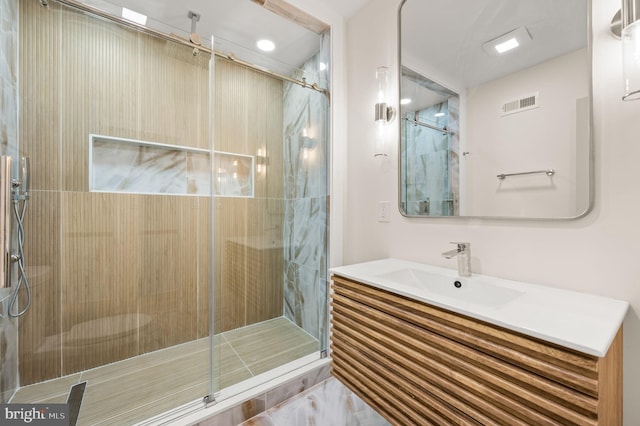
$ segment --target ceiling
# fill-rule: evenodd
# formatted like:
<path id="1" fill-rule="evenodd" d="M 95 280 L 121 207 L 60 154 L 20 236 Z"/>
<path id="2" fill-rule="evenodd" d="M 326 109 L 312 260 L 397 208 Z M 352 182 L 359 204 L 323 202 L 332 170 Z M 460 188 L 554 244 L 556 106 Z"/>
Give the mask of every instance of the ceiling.
<path id="1" fill-rule="evenodd" d="M 214 49 L 224 53 L 231 53 L 241 59 L 282 74 L 289 75 L 319 50 L 320 44 L 320 36 L 272 12 L 250 0 L 80 0 L 83 2 L 119 15 L 123 6 L 148 16 L 147 26 L 185 38 L 189 38 L 192 22 L 188 15 L 190 10 L 200 14 L 200 19 L 196 24 L 196 30 L 205 45 L 211 47 L 211 39 L 214 38 Z M 368 0 L 322 0 L 324 5 L 338 14 L 347 18 L 356 13 Z M 261 52 L 256 47 L 256 41 L 261 38 L 271 39 L 276 45 L 276 49 L 268 53 Z"/>
<path id="2" fill-rule="evenodd" d="M 431 79 L 452 81 L 460 88 L 469 88 L 587 46 L 587 0 L 407 0 L 401 11 L 401 31 L 403 63 L 420 63 L 433 72 Z M 483 51 L 482 44 L 519 27 L 526 27 L 532 39 L 531 43 L 502 56 L 492 56 Z"/>

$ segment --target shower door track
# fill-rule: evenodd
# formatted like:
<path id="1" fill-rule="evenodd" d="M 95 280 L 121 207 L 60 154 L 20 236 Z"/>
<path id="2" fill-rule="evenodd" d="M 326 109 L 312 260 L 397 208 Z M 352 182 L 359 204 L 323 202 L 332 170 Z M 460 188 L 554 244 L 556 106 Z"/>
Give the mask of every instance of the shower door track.
<path id="1" fill-rule="evenodd" d="M 299 80 L 264 68 L 239 59 L 232 54 L 228 54 L 220 52 L 206 46 L 194 44 L 189 40 L 148 27 L 111 14 L 98 8 L 83 3 L 75 0 L 53 0 L 56 2 L 109 20 L 128 27 L 157 37 L 193 48 L 196 53 L 200 51 L 219 57 L 246 67 L 258 72 L 298 85 L 304 88 L 311 89 L 323 94 L 329 96 L 328 90 L 320 87 L 317 83 L 310 84 L 305 79 Z M 43 6 L 47 6 L 48 2 L 44 0 L 39 0 Z"/>

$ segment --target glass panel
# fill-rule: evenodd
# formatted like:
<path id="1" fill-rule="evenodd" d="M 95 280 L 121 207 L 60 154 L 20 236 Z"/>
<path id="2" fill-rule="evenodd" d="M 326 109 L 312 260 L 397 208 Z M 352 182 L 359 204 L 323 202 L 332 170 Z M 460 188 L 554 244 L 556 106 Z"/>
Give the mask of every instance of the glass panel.
<path id="1" fill-rule="evenodd" d="M 254 157 L 255 193 L 253 198 L 215 197 L 215 266 L 215 329 L 220 346 L 220 373 L 214 391 L 223 390 L 229 393 L 255 382 L 265 380 L 302 363 L 318 359 L 325 346 L 327 238 L 328 102 L 324 94 L 276 78 L 223 59 L 216 59 L 214 150 Z M 328 36 L 324 36 L 319 51 L 292 73 L 292 77 L 328 88 Z"/>
<path id="2" fill-rule="evenodd" d="M 12 157 L 14 164 L 18 159 L 18 42 L 19 38 L 18 29 L 18 0 L 0 0 L 0 65 L 0 120 L 0 155 Z M 16 291 L 17 273 L 14 266 L 11 288 L 0 288 L 0 359 L 1 363 L 0 392 L 0 403 L 7 402 L 18 386 L 18 319 L 8 315 L 9 310 L 15 313 L 23 309 L 24 304 L 11 304 L 12 294 Z M 17 168 L 14 168 L 13 177 L 18 177 Z M 18 237 L 14 235 L 13 239 L 14 247 Z M 21 296 L 25 293 L 23 288 Z M 9 183 L 0 182 L 4 185 Z"/>
<path id="3" fill-rule="evenodd" d="M 36 1 L 20 1 L 20 148 L 31 160 L 31 190 L 25 225 L 27 270 L 33 288 L 31 308 L 20 320 L 20 388 L 11 402 L 66 402 L 71 386 L 87 381 L 78 424 L 132 424 L 209 394 L 209 270 L 210 191 L 192 191 L 196 181 L 211 182 L 209 158 L 204 170 L 193 171 L 194 153 L 210 156 L 209 69 L 210 55 L 201 52 L 194 56 L 191 48 L 163 40 L 51 2 L 45 9 Z M 109 155 L 109 164 L 96 170 L 98 181 L 119 181 L 118 188 L 101 188 L 100 192 L 90 192 L 90 151 L 94 148 L 90 135 L 101 135 L 102 140 L 142 141 L 125 155 Z M 187 196 L 157 189 L 175 187 L 178 176 Z"/>
<path id="4" fill-rule="evenodd" d="M 326 346 L 326 285 L 328 222 L 328 96 L 221 58 L 139 32 L 51 2 L 47 9 L 32 1 L 20 3 L 20 121 L 21 149 L 31 160 L 33 175 L 26 225 L 26 259 L 33 286 L 32 306 L 19 323 L 20 387 L 11 402 L 65 402 L 72 386 L 88 381 L 78 424 L 130 424 L 236 385 L 245 386 L 247 379 L 264 380 L 320 357 Z M 319 51 L 288 75 L 328 88 L 329 35 L 323 35 Z M 226 177 L 232 179 L 234 166 L 244 183 L 224 187 L 213 197 L 217 169 L 226 168 Z"/>
<path id="5" fill-rule="evenodd" d="M 235 197 L 254 197 L 254 157 L 249 155 L 234 154 L 230 153 L 214 152 L 214 195 L 218 196 Z"/>

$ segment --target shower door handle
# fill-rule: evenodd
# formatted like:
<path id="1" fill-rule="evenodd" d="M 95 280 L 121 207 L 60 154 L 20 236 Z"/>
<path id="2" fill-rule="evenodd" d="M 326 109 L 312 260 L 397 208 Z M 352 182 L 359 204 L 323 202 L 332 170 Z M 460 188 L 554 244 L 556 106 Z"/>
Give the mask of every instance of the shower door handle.
<path id="1" fill-rule="evenodd" d="M 0 261 L 0 288 L 7 288 L 11 286 L 11 271 L 12 229 L 12 189 L 11 166 L 12 159 L 8 156 L 0 156 L 0 244 L 1 248 Z"/>

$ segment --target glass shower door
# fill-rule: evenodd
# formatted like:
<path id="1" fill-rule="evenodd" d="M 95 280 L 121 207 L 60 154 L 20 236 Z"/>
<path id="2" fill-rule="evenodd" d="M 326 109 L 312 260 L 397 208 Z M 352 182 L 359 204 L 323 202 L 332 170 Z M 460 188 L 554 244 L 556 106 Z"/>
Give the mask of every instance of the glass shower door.
<path id="1" fill-rule="evenodd" d="M 0 65 L 0 120 L 0 155 L 10 157 L 15 165 L 18 160 L 18 50 L 18 15 L 19 5 L 18 0 L 0 0 Z M 0 389 L 0 403 L 7 403 L 18 386 L 18 320 L 8 314 L 15 289 L 16 277 L 14 273 L 7 282 L 10 287 L 0 288 L 0 366 L 1 370 Z M 0 182 L 10 193 L 10 182 L 4 182 L 4 176 Z M 15 244 L 16 238 L 11 235 L 5 236 Z M 14 168 L 12 176 L 18 177 L 17 169 Z M 17 305 L 12 312 L 18 312 Z M 6 267 L 11 268 L 11 264 L 7 263 Z"/>
<path id="2" fill-rule="evenodd" d="M 214 188 L 220 182 L 214 202 L 214 246 L 215 332 L 220 351 L 221 369 L 215 373 L 213 392 L 226 389 L 232 393 L 248 384 L 264 381 L 320 358 L 326 344 L 326 276 L 328 231 L 327 215 L 328 193 L 328 104 L 326 94 L 285 81 L 275 76 L 222 59 L 217 59 L 215 67 L 215 147 Z M 324 35 L 320 50 L 294 71 L 291 77 L 328 88 L 328 35 Z M 251 189 L 244 193 L 231 191 L 223 182 L 242 179 L 250 175 Z M 243 161 L 247 157 L 254 158 L 249 171 Z"/>
<path id="3" fill-rule="evenodd" d="M 410 215 L 435 216 L 454 216 L 457 211 L 457 167 L 451 166 L 458 163 L 457 150 L 454 146 L 453 139 L 458 137 L 456 133 L 450 131 L 448 102 L 446 101 L 431 107 L 415 112 L 405 112 L 402 121 L 402 151 L 401 186 L 404 211 Z"/>
<path id="4" fill-rule="evenodd" d="M 224 58 L 213 58 L 205 51 L 151 35 L 54 2 L 42 8 L 36 0 L 19 3 L 20 75 L 21 108 L 19 130 L 21 151 L 32 159 L 31 197 L 25 225 L 27 263 L 33 285 L 32 307 L 19 321 L 20 388 L 10 402 L 65 402 L 74 386 L 85 384 L 78 424 L 131 424 L 185 404 L 201 407 L 201 398 L 257 380 L 263 381 L 319 358 L 326 345 L 326 301 L 328 174 L 328 95 Z M 319 51 L 293 72 L 293 78 L 328 88 L 328 35 L 324 35 Z"/>
<path id="5" fill-rule="evenodd" d="M 203 52 L 195 56 L 191 47 L 164 40 L 53 2 L 45 9 L 36 1 L 20 1 L 20 150 L 32 160 L 31 196 L 25 225 L 27 269 L 33 286 L 31 309 L 19 320 L 20 388 L 11 402 L 65 402 L 72 387 L 86 382 L 78 424 L 131 424 L 201 398 L 209 393 L 210 331 L 209 327 L 211 158 L 209 95 L 210 55 Z"/>

